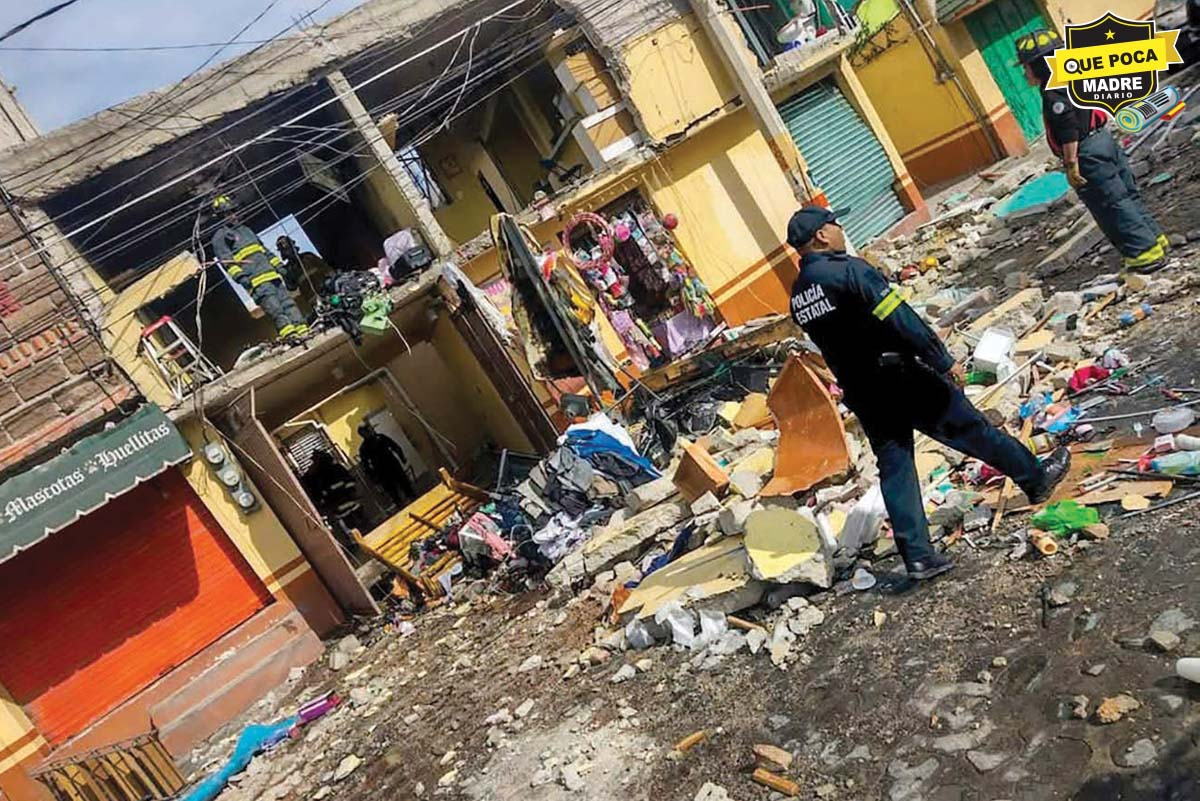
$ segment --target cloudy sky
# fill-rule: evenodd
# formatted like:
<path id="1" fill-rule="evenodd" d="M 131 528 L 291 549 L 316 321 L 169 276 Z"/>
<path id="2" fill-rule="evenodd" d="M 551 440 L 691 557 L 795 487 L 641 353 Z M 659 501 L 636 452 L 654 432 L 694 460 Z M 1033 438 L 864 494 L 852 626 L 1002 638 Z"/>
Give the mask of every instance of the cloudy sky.
<path id="1" fill-rule="evenodd" d="M 18 96 L 44 132 L 51 130 L 149 90 L 176 81 L 201 65 L 218 47 L 141 52 L 76 52 L 24 51 L 15 48 L 120 48 L 226 42 L 269 5 L 269 11 L 240 37 L 243 42 L 268 39 L 315 9 L 314 22 L 324 21 L 360 4 L 359 0 L 249 0 L 81 0 L 0 44 L 0 78 L 17 88 Z M 0 32 L 56 4 L 58 0 L 0 0 Z M 248 43 L 225 48 L 213 64 L 254 47 Z"/>

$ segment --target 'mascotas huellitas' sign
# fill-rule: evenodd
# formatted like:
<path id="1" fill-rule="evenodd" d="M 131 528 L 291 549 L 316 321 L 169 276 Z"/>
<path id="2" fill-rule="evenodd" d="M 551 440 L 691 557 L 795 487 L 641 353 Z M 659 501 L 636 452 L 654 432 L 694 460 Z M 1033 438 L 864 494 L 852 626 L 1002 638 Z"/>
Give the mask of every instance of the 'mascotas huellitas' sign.
<path id="1" fill-rule="evenodd" d="M 140 483 L 189 458 L 191 453 L 185 440 L 157 406 L 148 403 L 116 425 L 80 441 L 53 459 L 0 484 L 0 562 L 75 521 Z"/>
<path id="2" fill-rule="evenodd" d="M 1066 47 L 1045 58 L 1053 74 L 1047 88 L 1068 88 L 1072 102 L 1078 107 L 1100 109 L 1114 114 L 1122 108 L 1147 98 L 1157 90 L 1159 73 L 1183 61 L 1176 48 L 1177 30 L 1157 31 L 1155 21 L 1128 21 L 1109 12 L 1088 24 L 1066 26 Z"/>

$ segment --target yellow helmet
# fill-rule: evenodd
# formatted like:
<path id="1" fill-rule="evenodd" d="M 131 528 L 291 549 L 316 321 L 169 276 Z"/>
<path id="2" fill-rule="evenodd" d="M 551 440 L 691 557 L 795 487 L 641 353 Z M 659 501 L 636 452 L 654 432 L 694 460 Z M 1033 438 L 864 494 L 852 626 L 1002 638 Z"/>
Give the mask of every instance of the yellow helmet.
<path id="1" fill-rule="evenodd" d="M 211 210 L 215 213 L 222 214 L 233 210 L 236 204 L 228 195 L 219 195 L 212 200 L 211 205 Z"/>
<path id="2" fill-rule="evenodd" d="M 1056 30 L 1039 29 L 1021 36 L 1015 42 L 1018 60 L 1022 64 L 1031 64 L 1053 53 L 1064 46 L 1063 40 Z"/>

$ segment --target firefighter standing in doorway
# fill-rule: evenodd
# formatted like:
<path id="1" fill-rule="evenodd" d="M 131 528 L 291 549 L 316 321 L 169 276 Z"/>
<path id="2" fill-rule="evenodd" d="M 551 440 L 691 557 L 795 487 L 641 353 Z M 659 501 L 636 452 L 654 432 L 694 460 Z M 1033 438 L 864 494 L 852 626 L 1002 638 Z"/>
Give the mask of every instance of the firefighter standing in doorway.
<path id="1" fill-rule="evenodd" d="M 1163 266 L 1169 242 L 1142 200 L 1125 154 L 1106 126 L 1108 116 L 1102 111 L 1077 108 L 1072 102 L 1067 89 L 1047 89 L 1052 71 L 1044 58 L 1065 45 L 1056 31 L 1041 29 L 1022 36 L 1016 42 L 1018 59 L 1025 68 L 1027 81 L 1041 90 L 1047 140 L 1053 152 L 1063 160 L 1068 180 L 1107 238 L 1122 255 L 1124 268 L 1139 272 L 1149 272 Z"/>
<path id="2" fill-rule="evenodd" d="M 227 196 L 221 195 L 212 200 L 211 211 L 222 220 L 211 239 L 214 252 L 230 276 L 249 292 L 252 298 L 272 320 L 281 339 L 305 337 L 310 331 L 304 316 L 291 297 L 285 284 L 284 277 L 279 270 L 283 261 L 267 250 L 253 230 L 240 222 L 234 201 Z"/>

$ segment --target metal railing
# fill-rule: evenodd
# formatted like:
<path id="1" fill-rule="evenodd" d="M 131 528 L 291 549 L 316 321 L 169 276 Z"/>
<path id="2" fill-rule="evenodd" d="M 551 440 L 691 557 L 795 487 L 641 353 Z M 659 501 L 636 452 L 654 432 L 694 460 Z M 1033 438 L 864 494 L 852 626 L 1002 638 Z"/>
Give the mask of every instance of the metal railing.
<path id="1" fill-rule="evenodd" d="M 725 0 L 738 23 L 749 46 L 763 68 L 767 68 L 776 57 L 803 44 L 780 40 L 780 32 L 790 24 L 799 20 L 807 20 L 814 29 L 824 28 L 841 34 L 850 32 L 858 27 L 858 19 L 837 0 Z"/>
<path id="2" fill-rule="evenodd" d="M 170 756 L 154 734 L 145 734 L 133 739 L 49 763 L 34 773 L 34 778 L 47 787 L 57 801 L 165 801 L 176 797 L 185 788 L 185 782 Z"/>

